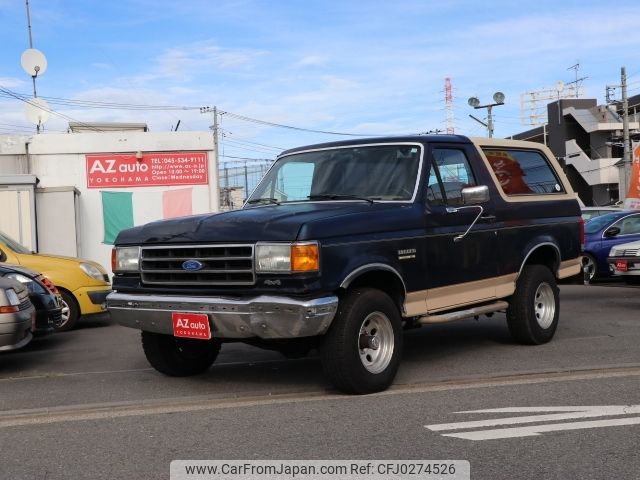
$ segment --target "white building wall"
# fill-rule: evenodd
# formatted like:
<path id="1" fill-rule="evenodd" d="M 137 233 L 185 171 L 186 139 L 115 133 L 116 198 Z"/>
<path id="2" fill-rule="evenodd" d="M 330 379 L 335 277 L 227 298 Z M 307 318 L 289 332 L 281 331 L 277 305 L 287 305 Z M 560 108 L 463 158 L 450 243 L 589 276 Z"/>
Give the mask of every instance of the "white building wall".
<path id="1" fill-rule="evenodd" d="M 193 214 L 219 211 L 218 171 L 213 152 L 213 135 L 209 132 L 165 132 L 161 133 L 139 132 L 96 132 L 98 133 L 43 134 L 20 138 L 8 148 L 0 149 L 0 173 L 23 173 L 26 165 L 39 180 L 38 188 L 74 187 L 79 191 L 78 256 L 100 262 L 109 272 L 112 246 L 103 244 L 104 236 L 101 191 L 114 191 L 133 192 L 134 224 L 139 225 L 162 218 L 162 192 L 171 189 L 193 188 Z M 175 151 L 208 151 L 208 185 L 192 185 L 87 189 L 86 155 L 104 153 L 139 153 Z M 39 231 L 38 237 L 45 236 L 53 232 Z M 29 157 L 27 162 L 25 142 L 30 141 L 28 147 Z"/>

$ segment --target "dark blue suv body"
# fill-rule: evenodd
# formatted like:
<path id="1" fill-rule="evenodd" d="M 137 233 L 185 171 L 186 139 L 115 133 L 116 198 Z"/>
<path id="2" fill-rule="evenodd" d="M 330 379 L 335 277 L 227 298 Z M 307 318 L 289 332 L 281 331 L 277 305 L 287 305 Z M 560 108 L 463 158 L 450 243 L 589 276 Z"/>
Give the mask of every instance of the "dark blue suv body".
<path id="1" fill-rule="evenodd" d="M 319 348 L 325 373 L 341 391 L 366 394 L 386 388 L 395 376 L 401 354 L 402 329 L 505 311 L 509 330 L 519 343 L 538 344 L 550 341 L 556 329 L 560 307 L 556 280 L 581 273 L 580 208 L 568 181 L 548 148 L 536 143 L 497 139 L 473 139 L 455 135 L 431 135 L 351 140 L 296 148 L 282 153 L 240 210 L 160 221 L 122 231 L 116 240 L 113 257 L 114 291 L 106 301 L 113 319 L 121 324 L 142 330 L 142 345 L 150 364 L 163 374 L 179 376 L 203 372 L 214 362 L 222 342 L 242 341 L 298 356 L 315 347 Z"/>

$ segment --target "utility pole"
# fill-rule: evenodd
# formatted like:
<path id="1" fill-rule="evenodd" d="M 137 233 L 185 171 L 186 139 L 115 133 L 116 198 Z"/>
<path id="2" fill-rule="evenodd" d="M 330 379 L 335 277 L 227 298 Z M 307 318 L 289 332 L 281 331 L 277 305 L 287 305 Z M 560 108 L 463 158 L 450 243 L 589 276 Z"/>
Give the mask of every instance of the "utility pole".
<path id="1" fill-rule="evenodd" d="M 480 104 L 480 100 L 476 97 L 469 97 L 468 104 L 475 109 L 487 108 L 487 123 L 483 122 L 474 116 L 469 114 L 470 117 L 487 128 L 488 132 L 488 137 L 491 138 L 493 137 L 494 129 L 494 125 L 492 111 L 492 107 L 497 106 L 504 105 L 505 97 L 503 93 L 498 91 L 494 93 L 493 97 L 494 103 L 490 104 L 482 105 Z"/>
<path id="2" fill-rule="evenodd" d="M 623 156 L 624 178 L 624 191 L 618 193 L 621 199 L 627 198 L 626 197 L 629 185 L 631 170 L 631 158 L 629 125 L 628 110 L 627 83 L 626 69 L 623 65 L 621 68 L 621 84 L 623 116 Z"/>
<path id="3" fill-rule="evenodd" d="M 200 107 L 200 114 L 213 113 L 213 124 L 210 128 L 212 129 L 213 133 L 214 148 L 213 151 L 214 155 L 213 168 L 210 161 L 209 170 L 209 181 L 210 185 L 209 204 L 209 211 L 212 212 L 215 210 L 216 203 L 219 205 L 219 202 L 214 202 L 214 195 L 219 197 L 219 190 L 220 192 L 218 169 L 219 162 L 218 143 L 218 137 L 219 131 L 217 106 L 212 107 L 214 108 L 206 107 Z M 217 190 L 214 192 L 211 187 L 211 181 L 213 177 L 213 172 L 215 172 L 215 177 L 217 181 L 215 186 Z"/>

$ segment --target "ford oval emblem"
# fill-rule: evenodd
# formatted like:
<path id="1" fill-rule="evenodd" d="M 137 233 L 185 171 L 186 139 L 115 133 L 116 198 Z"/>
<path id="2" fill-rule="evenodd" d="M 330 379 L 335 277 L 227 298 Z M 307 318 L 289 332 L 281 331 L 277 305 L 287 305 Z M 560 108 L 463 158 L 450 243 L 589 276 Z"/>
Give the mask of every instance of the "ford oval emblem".
<path id="1" fill-rule="evenodd" d="M 190 271 L 197 271 L 201 270 L 204 266 L 202 263 L 196 260 L 187 260 L 182 264 L 182 268 L 185 270 Z"/>

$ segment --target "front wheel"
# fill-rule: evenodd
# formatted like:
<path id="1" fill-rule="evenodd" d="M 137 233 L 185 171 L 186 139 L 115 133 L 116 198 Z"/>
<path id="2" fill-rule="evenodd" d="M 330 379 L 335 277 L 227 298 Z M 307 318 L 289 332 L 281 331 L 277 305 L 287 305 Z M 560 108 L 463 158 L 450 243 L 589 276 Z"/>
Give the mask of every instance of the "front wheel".
<path id="1" fill-rule="evenodd" d="M 554 335 L 557 328 L 559 316 L 559 292 L 554 274 L 547 267 L 540 265 L 526 265 L 522 271 L 518 280 L 515 292 L 511 298 L 509 307 L 507 311 L 507 319 L 508 327 L 513 338 L 520 343 L 533 345 L 549 342 Z"/>
<path id="2" fill-rule="evenodd" d="M 62 332 L 72 330 L 80 317 L 80 309 L 74 296 L 65 290 L 59 290 L 62 300 L 62 311 L 60 323 L 54 327 L 57 332 Z"/>
<path id="3" fill-rule="evenodd" d="M 401 319 L 398 308 L 388 295 L 379 290 L 370 288 L 360 288 L 350 291 L 340 302 L 338 312 L 322 343 L 320 352 L 324 371 L 329 380 L 340 390 L 346 393 L 359 394 L 373 393 L 384 390 L 391 384 L 396 374 L 401 356 L 403 339 L 401 325 Z"/>
<path id="4" fill-rule="evenodd" d="M 590 254 L 584 254 L 582 258 L 582 266 L 584 274 L 584 278 L 589 282 L 593 281 L 596 277 L 598 273 L 597 270 L 597 266 L 595 258 Z"/>
<path id="5" fill-rule="evenodd" d="M 204 372 L 213 364 L 221 348 L 220 342 L 213 339 L 207 340 L 180 338 L 168 335 L 145 331 L 142 331 L 141 336 L 142 344 L 145 355 L 150 364 L 158 371 L 169 376 L 190 376 Z"/>

